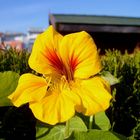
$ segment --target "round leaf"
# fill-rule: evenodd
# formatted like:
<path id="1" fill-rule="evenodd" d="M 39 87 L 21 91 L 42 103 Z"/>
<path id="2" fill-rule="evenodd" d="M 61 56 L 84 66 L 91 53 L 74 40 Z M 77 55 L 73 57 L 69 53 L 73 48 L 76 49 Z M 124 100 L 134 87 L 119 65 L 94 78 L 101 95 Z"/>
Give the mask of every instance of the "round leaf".
<path id="1" fill-rule="evenodd" d="M 5 72 L 0 72 L 0 107 L 4 106 L 8 106 L 12 105 L 12 104 L 8 98 L 7 99 L 8 95 L 9 95 L 14 91 L 17 86 L 18 81 L 19 77 L 19 74 L 11 71 L 7 71 Z"/>
<path id="2" fill-rule="evenodd" d="M 96 114 L 94 118 L 95 118 L 94 122 L 95 120 L 95 124 L 99 129 L 104 130 L 109 130 L 111 127 L 110 121 L 109 120 L 105 113 L 106 112 L 100 112 Z"/>

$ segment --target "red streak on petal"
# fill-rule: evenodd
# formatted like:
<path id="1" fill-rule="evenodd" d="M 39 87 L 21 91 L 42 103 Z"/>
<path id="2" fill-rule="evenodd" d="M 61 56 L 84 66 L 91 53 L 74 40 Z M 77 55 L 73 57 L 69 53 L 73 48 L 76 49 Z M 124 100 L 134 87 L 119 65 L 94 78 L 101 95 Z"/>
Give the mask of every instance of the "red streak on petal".
<path id="1" fill-rule="evenodd" d="M 47 55 L 47 58 L 50 62 L 51 66 L 61 73 L 63 73 L 64 68 L 64 64 L 63 63 L 58 56 L 55 51 L 51 51 L 53 52 L 49 52 Z"/>
<path id="2" fill-rule="evenodd" d="M 78 57 L 76 57 L 73 55 L 72 54 L 70 61 L 70 67 L 73 73 L 74 73 L 74 72 L 76 68 L 79 63 L 78 61 Z"/>

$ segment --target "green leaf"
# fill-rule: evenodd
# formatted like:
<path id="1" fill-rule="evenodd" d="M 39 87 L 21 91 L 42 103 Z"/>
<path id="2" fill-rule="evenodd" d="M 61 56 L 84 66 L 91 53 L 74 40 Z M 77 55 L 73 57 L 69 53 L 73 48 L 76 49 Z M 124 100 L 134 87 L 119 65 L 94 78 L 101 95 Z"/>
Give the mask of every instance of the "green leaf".
<path id="1" fill-rule="evenodd" d="M 94 118 L 95 124 L 96 126 L 102 130 L 109 130 L 111 127 L 110 121 L 109 120 L 105 113 L 106 112 L 100 112 L 96 114 Z"/>
<path id="2" fill-rule="evenodd" d="M 56 125 L 51 129 L 48 128 L 50 127 L 46 127 L 45 125 L 41 127 L 37 127 L 36 135 L 36 139 L 39 140 L 64 140 L 65 128 L 65 126 L 63 125 Z"/>
<path id="3" fill-rule="evenodd" d="M 42 138 L 48 133 L 49 129 L 49 125 L 48 127 L 46 124 L 39 122 L 37 122 L 36 127 L 36 138 L 40 140 L 41 140 L 41 138 Z M 42 140 L 43 140 L 44 139 L 42 139 Z"/>
<path id="4" fill-rule="evenodd" d="M 97 130 L 90 130 L 90 131 L 86 133 L 87 132 L 75 132 L 73 140 L 127 140 L 127 138 L 126 137 L 121 135 L 114 132 L 109 131 Z"/>
<path id="5" fill-rule="evenodd" d="M 69 125 L 71 133 L 73 131 L 85 131 L 86 133 L 87 129 L 87 128 L 85 124 L 81 118 L 77 116 L 74 117 L 69 120 Z"/>
<path id="6" fill-rule="evenodd" d="M 4 106 L 8 106 L 12 105 L 12 104 L 8 98 L 7 99 L 8 95 L 9 95 L 14 91 L 17 86 L 18 81 L 19 77 L 19 74 L 16 73 L 11 71 L 6 71 L 8 72 L 0 72 L 0 107 Z"/>
<path id="7" fill-rule="evenodd" d="M 103 78 L 111 84 L 109 85 L 114 85 L 118 83 L 119 83 L 119 79 L 118 79 L 112 75 L 109 71 L 103 71 L 101 74 L 102 79 Z"/>
<path id="8" fill-rule="evenodd" d="M 64 140 L 64 139 L 69 137 L 72 133 L 72 132 L 76 131 L 81 132 L 85 132 L 87 131 L 87 127 L 86 126 L 80 117 L 74 116 L 76 117 L 74 117 L 67 121 L 69 122 L 69 123 L 67 127 L 70 127 L 67 129 L 65 125 L 59 125 L 61 124 L 53 126 L 52 126 L 40 123 L 36 125 L 36 139 L 39 140 Z M 66 131 L 69 130 L 68 135 L 66 135 Z"/>
<path id="9" fill-rule="evenodd" d="M 72 132 L 76 131 L 81 132 L 81 131 L 86 132 L 87 130 L 87 128 L 85 124 L 81 118 L 77 116 L 74 117 L 69 120 L 69 126 L 66 126 L 66 127 L 65 131 L 69 130 L 68 134 L 66 131 L 65 133 L 65 135 L 66 133 L 65 138 L 71 137 L 69 136 L 73 133 Z M 70 128 L 67 128 L 68 127 Z"/>

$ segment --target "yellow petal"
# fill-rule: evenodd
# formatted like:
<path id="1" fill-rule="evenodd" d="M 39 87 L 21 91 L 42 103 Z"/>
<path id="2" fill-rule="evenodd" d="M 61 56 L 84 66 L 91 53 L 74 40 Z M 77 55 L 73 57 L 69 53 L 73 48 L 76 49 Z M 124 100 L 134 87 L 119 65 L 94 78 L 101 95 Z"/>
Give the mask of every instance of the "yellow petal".
<path id="1" fill-rule="evenodd" d="M 67 65 L 68 69 L 70 69 L 74 75 L 75 78 L 87 78 L 98 73 L 101 69 L 100 59 L 99 58 L 96 46 L 91 36 L 87 33 L 83 31 L 81 32 L 75 33 L 64 36 L 61 42 L 61 44 L 59 48 L 59 52 L 61 57 L 66 65 Z"/>
<path id="2" fill-rule="evenodd" d="M 30 103 L 29 106 L 31 109 L 35 117 L 43 122 L 53 125 L 60 122 L 64 122 L 71 118 L 75 113 L 75 108 L 76 102 L 80 101 L 79 100 L 79 97 L 77 96 L 69 90 L 65 89 L 61 90 L 63 91 L 56 90 L 52 91 L 52 93 L 48 96 L 47 96 L 38 102 Z"/>
<path id="3" fill-rule="evenodd" d="M 20 105 L 30 102 L 38 101 L 42 99 L 46 94 L 47 87 L 48 87 L 47 83 L 44 78 L 39 77 L 32 74 L 26 73 L 28 74 L 24 74 L 20 77 L 17 88 L 16 89 L 8 98 L 11 99 L 11 100 L 15 106 L 19 107 Z"/>
<path id="4" fill-rule="evenodd" d="M 80 87 L 74 88 L 73 87 L 74 92 L 75 92 L 81 97 L 82 103 L 77 109 L 78 112 L 82 112 L 84 114 L 90 116 L 88 115 L 93 115 L 101 111 L 105 111 L 109 106 L 110 105 L 110 101 L 112 97 L 110 94 L 110 88 L 107 82 L 101 78 L 96 76 L 97 77 L 92 78 L 88 80 L 82 80 L 81 84 L 80 82 Z"/>
<path id="5" fill-rule="evenodd" d="M 61 40 L 64 37 L 57 32 L 56 32 L 52 26 L 50 26 L 46 31 L 39 35 L 38 36 L 35 41 L 33 47 L 32 52 L 29 59 L 29 66 L 37 72 L 43 74 L 50 74 L 54 70 L 54 66 L 55 64 L 59 66 L 60 62 L 61 64 L 61 59 L 60 61 L 57 50 Z"/>

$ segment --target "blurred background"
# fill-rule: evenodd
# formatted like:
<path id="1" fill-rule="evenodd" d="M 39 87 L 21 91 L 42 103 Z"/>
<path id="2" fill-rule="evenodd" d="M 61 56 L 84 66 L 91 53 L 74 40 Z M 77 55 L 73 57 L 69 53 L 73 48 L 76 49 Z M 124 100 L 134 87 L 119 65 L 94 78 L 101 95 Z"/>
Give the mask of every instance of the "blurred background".
<path id="1" fill-rule="evenodd" d="M 34 0 L 26 0 L 22 1 L 16 0 L 0 0 L 0 31 L 4 32 L 7 31 L 16 31 L 26 33 L 30 27 L 38 27 L 43 29 L 47 27 L 49 23 L 48 22 L 48 15 L 51 13 L 68 14 L 72 14 L 93 15 L 101 15 L 118 16 L 139 17 L 140 17 L 139 7 L 140 3 L 140 1 L 136 0 L 105 0 L 85 0 L 87 1 L 79 0 L 71 0 L 67 1 L 63 0 L 40 0 L 42 1 Z"/>
<path id="2" fill-rule="evenodd" d="M 49 24 L 54 24 L 55 27 L 59 30 L 55 25 L 57 21 L 61 22 L 65 22 L 66 24 L 71 23 L 70 31 L 65 32 L 66 28 L 61 27 L 60 33 L 65 34 L 76 31 L 85 30 L 89 32 L 94 38 L 96 43 L 99 48 L 108 48 L 112 47 L 112 44 L 116 44 L 115 48 L 121 44 L 124 46 L 124 49 L 128 48 L 133 48 L 140 43 L 137 34 L 140 32 L 136 32 L 138 28 L 131 29 L 134 27 L 140 26 L 140 19 L 138 20 L 140 16 L 139 7 L 140 1 L 136 0 L 106 0 L 108 1 L 102 0 L 85 0 L 87 1 L 79 0 L 71 0 L 67 1 L 63 0 L 44 0 L 40 1 L 36 0 L 26 0 L 22 1 L 16 0 L 0 0 L 0 43 L 1 48 L 7 47 L 7 48 L 11 47 L 19 49 L 28 48 L 30 51 L 34 41 L 37 35 L 42 32 L 47 28 Z M 114 41 L 110 44 L 108 38 L 112 37 L 113 34 L 114 38 L 111 40 L 124 40 L 124 42 L 120 42 L 119 44 Z M 78 28 L 72 25 L 76 23 L 81 24 L 85 25 L 76 30 L 71 30 Z M 110 25 L 105 28 L 104 34 L 101 30 L 106 26 L 97 26 L 97 29 L 93 29 L 95 25 Z M 114 19 L 114 17 L 129 17 L 125 19 L 119 18 Z M 121 26 L 126 27 L 120 29 L 113 26 Z M 132 28 L 126 29 L 127 26 L 133 26 Z M 132 38 L 132 42 L 125 43 Z M 87 29 L 88 24 L 93 25 Z M 59 17 L 54 16 L 54 14 L 59 14 Z M 62 15 L 69 15 L 72 17 L 67 17 Z M 122 32 L 128 33 L 122 36 Z M 77 15 L 77 17 L 73 18 L 73 15 Z M 120 34 L 116 36 L 115 33 L 119 33 Z M 52 15 L 53 18 L 50 18 L 50 15 Z M 84 16 L 80 17 L 80 21 L 78 16 Z M 127 35 L 130 34 L 136 34 L 134 35 Z M 128 44 L 132 45 L 129 47 Z M 107 35 L 107 38 L 104 37 Z"/>

